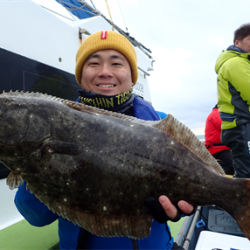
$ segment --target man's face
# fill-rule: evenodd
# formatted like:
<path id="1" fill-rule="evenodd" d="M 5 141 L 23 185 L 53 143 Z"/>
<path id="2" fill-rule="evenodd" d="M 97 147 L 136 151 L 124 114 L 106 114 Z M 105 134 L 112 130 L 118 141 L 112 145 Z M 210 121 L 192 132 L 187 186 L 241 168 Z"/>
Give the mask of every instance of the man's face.
<path id="1" fill-rule="evenodd" d="M 244 50 L 246 53 L 250 53 L 250 35 L 249 35 L 242 40 L 241 41 L 237 40 L 235 42 L 235 46 L 236 46 Z"/>
<path id="2" fill-rule="evenodd" d="M 86 90 L 100 94 L 110 96 L 119 94 L 130 90 L 133 84 L 130 65 L 126 58 L 122 54 L 117 51 L 113 50 L 101 50 L 92 54 L 85 62 L 82 69 L 81 84 L 82 89 Z"/>

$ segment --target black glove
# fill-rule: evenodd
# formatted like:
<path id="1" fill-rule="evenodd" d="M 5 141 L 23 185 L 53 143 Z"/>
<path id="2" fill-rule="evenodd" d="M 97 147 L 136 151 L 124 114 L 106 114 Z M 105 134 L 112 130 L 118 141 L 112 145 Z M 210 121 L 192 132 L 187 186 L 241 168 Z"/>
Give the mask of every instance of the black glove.
<path id="1" fill-rule="evenodd" d="M 160 223 L 165 223 L 169 220 L 173 222 L 175 222 L 179 221 L 183 214 L 184 215 L 189 216 L 193 214 L 195 212 L 196 208 L 195 206 L 194 210 L 189 214 L 187 214 L 183 213 L 176 205 L 177 213 L 177 214 L 175 218 L 173 219 L 169 218 L 162 207 L 160 203 L 157 198 L 151 197 L 146 200 L 146 204 L 147 204 L 150 210 L 150 211 L 154 217 L 155 220 Z"/>

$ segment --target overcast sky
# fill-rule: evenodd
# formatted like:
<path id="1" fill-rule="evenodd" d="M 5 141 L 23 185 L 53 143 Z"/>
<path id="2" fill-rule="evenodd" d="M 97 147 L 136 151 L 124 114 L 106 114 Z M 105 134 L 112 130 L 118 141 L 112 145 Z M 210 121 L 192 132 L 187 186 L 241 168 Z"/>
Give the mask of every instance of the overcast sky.
<path id="1" fill-rule="evenodd" d="M 155 60 L 154 67 L 154 71 L 149 78 L 149 82 L 153 106 L 158 110 L 168 113 L 170 113 L 198 134 L 204 134 L 205 120 L 217 101 L 216 76 L 214 68 L 215 63 L 220 53 L 233 43 L 233 34 L 236 29 L 243 24 L 250 22 L 250 1 L 200 1 L 137 0 L 119 0 L 125 22 L 129 32 L 144 45 L 152 50 L 152 54 Z M 111 8 L 117 0 L 109 0 L 110 9 L 113 13 L 115 22 L 115 12 Z M 91 0 L 95 3 L 106 1 L 95 0 Z M 125 27 L 121 19 L 118 24 Z"/>
<path id="2" fill-rule="evenodd" d="M 152 102 L 155 109 L 173 115 L 197 134 L 204 134 L 205 120 L 217 101 L 216 86 L 216 74 L 214 70 L 215 63 L 220 53 L 233 43 L 233 34 L 236 29 L 243 24 L 250 22 L 250 1 L 227 1 L 219 0 L 215 1 L 209 0 L 205 1 L 201 0 L 194 1 L 182 0 L 184 1 L 172 0 L 108 0 L 109 6 L 114 23 L 123 29 L 128 28 L 128 32 L 146 47 L 152 49 L 152 55 L 155 60 L 154 67 L 154 71 L 150 72 L 149 83 Z M 105 0 L 92 0 L 95 6 L 107 17 L 109 17 Z M 124 25 L 123 17 L 125 21 Z"/>

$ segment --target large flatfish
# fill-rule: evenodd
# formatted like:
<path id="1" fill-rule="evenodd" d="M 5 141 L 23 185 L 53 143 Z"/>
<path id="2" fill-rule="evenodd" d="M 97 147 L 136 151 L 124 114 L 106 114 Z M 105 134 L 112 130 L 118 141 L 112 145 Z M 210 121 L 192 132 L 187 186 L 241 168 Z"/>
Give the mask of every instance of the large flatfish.
<path id="1" fill-rule="evenodd" d="M 24 180 L 28 183 L 27 187 L 52 211 L 96 235 L 107 237 L 125 236 L 141 240 L 149 235 L 153 218 L 145 202 L 148 197 L 158 197 L 166 194 L 175 205 L 180 200 L 185 200 L 194 205 L 217 205 L 232 215 L 247 238 L 250 238 L 250 181 L 246 179 L 227 178 L 219 165 L 203 145 L 190 130 L 171 115 L 160 121 L 146 121 L 116 113 L 109 112 L 81 104 L 38 93 L 5 92 L 0 95 L 0 159 L 11 171 L 6 183 L 12 188 L 18 187 Z"/>

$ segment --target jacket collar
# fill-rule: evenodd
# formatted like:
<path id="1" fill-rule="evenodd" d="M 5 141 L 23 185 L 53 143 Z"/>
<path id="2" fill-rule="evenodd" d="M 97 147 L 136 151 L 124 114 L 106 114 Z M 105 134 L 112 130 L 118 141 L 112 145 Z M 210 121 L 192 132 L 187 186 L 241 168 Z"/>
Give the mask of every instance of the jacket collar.
<path id="1" fill-rule="evenodd" d="M 231 50 L 236 51 L 242 53 L 246 53 L 244 50 L 234 45 L 230 45 L 227 49 L 227 50 Z"/>

